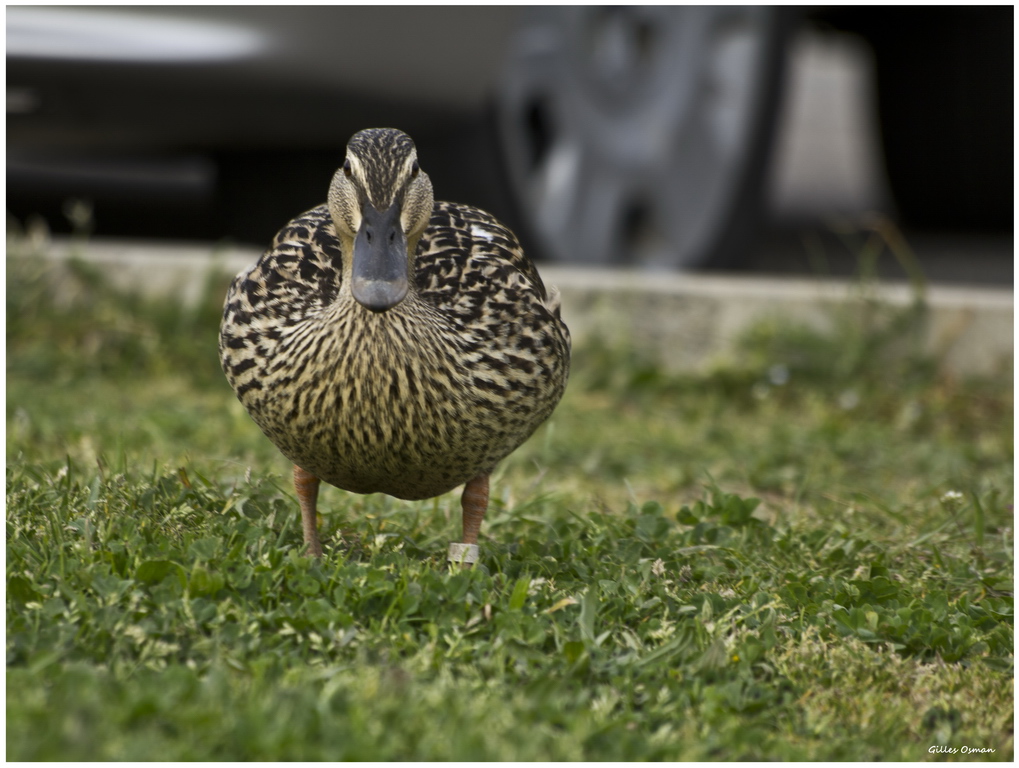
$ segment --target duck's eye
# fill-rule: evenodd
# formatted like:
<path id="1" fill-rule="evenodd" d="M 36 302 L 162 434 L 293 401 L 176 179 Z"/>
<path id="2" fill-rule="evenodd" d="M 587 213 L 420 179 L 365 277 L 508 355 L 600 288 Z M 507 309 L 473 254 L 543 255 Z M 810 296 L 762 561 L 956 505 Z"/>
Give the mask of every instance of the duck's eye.
<path id="1" fill-rule="evenodd" d="M 352 167 L 349 159 L 345 159 L 343 166 L 343 171 L 345 175 L 348 179 L 352 174 Z"/>
<path id="2" fill-rule="evenodd" d="M 411 169 L 411 173 L 410 175 L 412 179 L 416 178 L 418 175 L 420 170 L 419 165 L 416 159 L 412 162 Z"/>

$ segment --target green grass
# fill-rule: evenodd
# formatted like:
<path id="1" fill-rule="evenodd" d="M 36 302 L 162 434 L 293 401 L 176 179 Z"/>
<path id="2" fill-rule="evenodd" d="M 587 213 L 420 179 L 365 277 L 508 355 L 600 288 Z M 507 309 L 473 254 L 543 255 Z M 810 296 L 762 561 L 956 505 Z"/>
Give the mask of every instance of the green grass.
<path id="1" fill-rule="evenodd" d="M 746 339 L 741 362 L 704 375 L 669 376 L 629 352 L 592 344 L 575 349 L 571 387 L 550 423 L 499 468 L 477 568 L 451 574 L 444 563 L 447 542 L 459 535 L 457 496 L 413 503 L 328 489 L 322 496 L 324 560 L 302 557 L 299 517 L 283 460 L 246 417 L 219 372 L 215 349 L 222 280 L 211 280 L 208 300 L 194 308 L 118 294 L 82 267 L 56 284 L 39 259 L 8 262 L 7 339 L 7 758 L 11 760 L 764 760 L 1013 759 L 1013 400 L 1010 374 L 977 381 L 941 376 L 930 362 L 901 352 L 918 320 L 915 313 L 848 312 L 829 338 L 792 328 L 761 327 Z M 931 753 L 931 747 L 995 749 L 989 753 Z"/>

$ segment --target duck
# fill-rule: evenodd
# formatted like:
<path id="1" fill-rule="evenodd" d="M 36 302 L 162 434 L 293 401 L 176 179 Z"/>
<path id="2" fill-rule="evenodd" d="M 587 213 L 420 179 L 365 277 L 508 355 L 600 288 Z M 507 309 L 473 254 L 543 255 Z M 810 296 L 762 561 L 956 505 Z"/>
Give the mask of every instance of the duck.
<path id="1" fill-rule="evenodd" d="M 492 215 L 473 206 L 435 200 L 431 181 L 420 165 L 415 144 L 407 134 L 391 127 L 359 130 L 347 142 L 345 159 L 331 179 L 326 202 L 291 219 L 258 260 L 234 278 L 227 291 L 219 334 L 219 357 L 227 380 L 250 417 L 291 464 L 307 554 L 322 558 L 317 505 L 321 481 L 356 494 L 382 493 L 405 500 L 431 499 L 461 486 L 462 538 L 449 545 L 448 560 L 469 567 L 479 559 L 478 537 L 488 505 L 492 470 L 547 420 L 562 397 L 569 377 L 571 338 L 562 318 L 560 292 L 546 287 L 513 232 Z"/>

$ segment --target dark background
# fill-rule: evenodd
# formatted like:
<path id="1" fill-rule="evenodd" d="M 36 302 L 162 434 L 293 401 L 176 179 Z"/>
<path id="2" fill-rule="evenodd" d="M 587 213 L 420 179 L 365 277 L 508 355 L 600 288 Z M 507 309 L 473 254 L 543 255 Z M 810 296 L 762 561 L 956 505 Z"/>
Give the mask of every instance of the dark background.
<path id="1" fill-rule="evenodd" d="M 12 9 L 8 9 L 7 215 L 20 225 L 41 218 L 55 234 L 72 231 L 69 201 L 84 200 L 92 214 L 85 225 L 93 236 L 236 242 L 262 247 L 289 217 L 321 202 L 351 132 L 373 125 L 395 125 L 411 133 L 440 198 L 474 203 L 509 222 L 540 257 L 551 258 L 512 190 L 495 107 L 499 65 L 507 44 L 495 32 L 512 29 L 516 9 L 415 9 L 410 19 L 401 9 L 212 9 L 203 18 L 249 21 L 273 28 L 283 11 L 294 24 L 265 55 L 237 62 L 135 62 L 28 55 L 12 42 Z M 1004 7 L 817 8 L 782 12 L 781 77 L 773 98 L 759 178 L 748 186 L 754 209 L 733 228 L 747 231 L 734 258 L 731 249 L 692 267 L 762 272 L 851 274 L 860 268 L 855 250 L 868 234 L 866 213 L 877 212 L 904 234 L 933 279 L 1011 285 L 1013 270 L 1013 9 Z M 797 98 L 796 73 L 811 63 L 796 53 L 806 38 L 819 50 L 848 41 L 861 65 L 855 75 L 873 116 L 873 134 L 857 141 L 875 169 L 869 195 L 839 202 L 837 173 L 816 181 L 837 191 L 813 205 L 785 205 L 775 179 L 781 175 L 779 147 L 794 133 L 811 127 L 789 115 Z M 307 30 L 317 11 L 336 21 L 336 29 Z M 878 268 L 891 278 L 904 276 L 896 259 L 886 256 Z M 162 9 L 177 16 L 202 15 L 202 9 Z M 330 63 L 342 45 L 349 59 Z"/>

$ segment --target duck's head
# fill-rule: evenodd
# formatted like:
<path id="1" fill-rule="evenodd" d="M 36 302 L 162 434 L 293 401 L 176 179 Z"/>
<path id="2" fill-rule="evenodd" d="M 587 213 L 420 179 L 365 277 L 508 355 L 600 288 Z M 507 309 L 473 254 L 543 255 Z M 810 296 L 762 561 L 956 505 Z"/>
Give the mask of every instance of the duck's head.
<path id="1" fill-rule="evenodd" d="M 328 198 L 328 207 L 350 265 L 347 271 L 354 299 L 370 310 L 381 313 L 400 303 L 409 291 L 412 272 L 411 259 L 420 237 L 431 217 L 434 201 L 431 183 L 428 177 L 419 167 L 415 145 L 408 135 L 394 129 L 367 129 L 355 134 L 348 142 L 346 160 L 333 177 Z"/>

